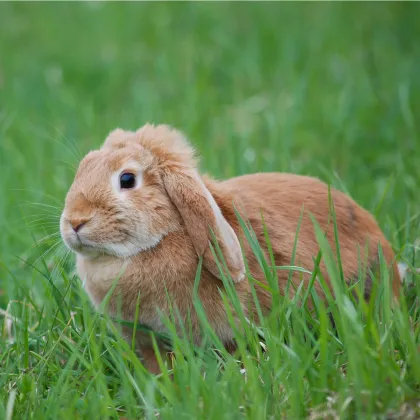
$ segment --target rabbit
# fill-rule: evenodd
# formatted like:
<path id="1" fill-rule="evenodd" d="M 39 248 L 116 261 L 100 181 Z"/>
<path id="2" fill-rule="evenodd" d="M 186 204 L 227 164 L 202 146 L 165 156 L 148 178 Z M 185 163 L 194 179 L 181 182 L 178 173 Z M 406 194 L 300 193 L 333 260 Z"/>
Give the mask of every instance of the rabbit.
<path id="1" fill-rule="evenodd" d="M 100 149 L 87 154 L 81 162 L 67 195 L 60 221 L 61 236 L 65 243 L 76 255 L 77 271 L 94 306 L 98 307 L 115 284 L 107 309 L 112 317 L 118 314 L 128 321 L 134 321 L 138 297 L 140 301 L 137 321 L 157 333 L 166 333 L 162 315 L 170 316 L 170 303 L 177 308 L 183 321 L 190 320 L 194 343 L 200 343 L 201 338 L 199 321 L 193 306 L 194 283 L 200 258 L 202 262 L 201 276 L 197 293 L 211 326 L 227 349 L 234 349 L 233 334 L 220 293 L 223 288 L 222 275 L 209 243 L 216 238 L 235 289 L 244 311 L 249 316 L 255 315 L 249 276 L 265 283 L 262 270 L 240 226 L 235 210 L 250 224 L 269 261 L 264 230 L 264 223 L 268 233 L 276 266 L 290 266 L 298 224 L 301 217 L 294 264 L 312 271 L 319 248 L 310 214 L 315 217 L 334 250 L 334 228 L 331 220 L 328 186 L 316 178 L 285 173 L 261 173 L 240 176 L 223 181 L 217 181 L 198 172 L 195 151 L 183 134 L 170 126 L 146 124 L 136 131 L 115 130 L 110 133 Z M 360 269 L 360 250 L 368 250 L 367 266 L 378 264 L 378 248 L 380 244 L 391 274 L 393 294 L 397 297 L 401 287 L 393 250 L 371 214 L 342 192 L 331 188 L 331 197 L 334 203 L 344 276 L 347 281 L 357 280 Z M 159 364 L 148 333 L 137 332 L 136 348 L 146 368 L 153 373 L 160 373 Z M 257 298 L 264 313 L 270 313 L 271 295 L 264 287 L 256 287 Z M 279 289 L 284 293 L 290 270 L 278 270 Z M 293 284 L 308 283 L 311 275 L 294 272 L 292 278 Z M 325 263 L 321 260 L 320 272 L 329 281 Z M 368 298 L 372 280 L 366 279 L 366 294 Z M 132 334 L 127 326 L 122 331 L 129 340 Z M 323 292 L 317 282 L 314 286 L 321 297 Z M 246 275 L 244 257 L 248 267 Z"/>

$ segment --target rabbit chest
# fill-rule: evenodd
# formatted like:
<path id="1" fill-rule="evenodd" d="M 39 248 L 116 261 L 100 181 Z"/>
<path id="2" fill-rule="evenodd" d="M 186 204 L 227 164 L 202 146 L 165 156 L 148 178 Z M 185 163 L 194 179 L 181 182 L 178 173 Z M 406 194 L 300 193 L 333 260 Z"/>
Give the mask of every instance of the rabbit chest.
<path id="1" fill-rule="evenodd" d="M 161 314 L 170 317 L 174 307 L 178 309 L 179 314 L 184 322 L 191 321 L 196 341 L 200 340 L 199 323 L 193 307 L 194 293 L 194 288 L 198 259 L 193 247 L 183 235 L 175 234 L 170 235 L 155 248 L 149 251 L 143 252 L 129 259 L 124 259 L 108 256 L 102 256 L 95 259 L 88 259 L 78 256 L 77 261 L 77 270 L 87 292 L 94 305 L 98 307 L 111 289 L 115 287 L 107 306 L 109 315 L 116 317 L 120 315 L 127 321 L 133 321 L 135 316 L 137 303 L 139 298 L 138 321 L 157 332 L 165 333 L 166 329 Z M 232 334 L 231 329 L 226 318 L 224 304 L 220 297 L 221 282 L 204 270 L 198 289 L 199 298 L 205 309 L 210 322 L 219 336 L 224 341 L 229 341 Z"/>
<path id="2" fill-rule="evenodd" d="M 94 259 L 88 259 L 78 255 L 77 260 L 77 271 L 94 306 L 98 307 L 113 287 L 115 288 L 107 304 L 108 312 L 112 317 L 120 315 L 126 320 L 133 320 L 136 312 L 137 301 L 139 304 L 139 322 L 158 332 L 164 332 L 165 328 L 159 312 L 167 316 L 171 316 L 171 305 L 177 307 L 182 316 L 186 316 L 191 310 L 193 298 L 194 281 L 198 260 L 193 247 L 180 238 L 174 235 L 169 235 L 158 246 L 148 251 L 142 252 L 130 258 L 125 259 L 104 255 Z"/>

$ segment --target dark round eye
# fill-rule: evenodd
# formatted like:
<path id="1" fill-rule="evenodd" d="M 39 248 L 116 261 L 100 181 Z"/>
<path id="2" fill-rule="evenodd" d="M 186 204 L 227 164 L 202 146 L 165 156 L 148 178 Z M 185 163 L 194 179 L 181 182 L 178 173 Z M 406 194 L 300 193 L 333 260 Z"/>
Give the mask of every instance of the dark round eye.
<path id="1" fill-rule="evenodd" d="M 136 178 L 134 174 L 130 173 L 123 173 L 120 177 L 120 185 L 121 189 L 130 189 L 135 187 L 136 182 Z"/>

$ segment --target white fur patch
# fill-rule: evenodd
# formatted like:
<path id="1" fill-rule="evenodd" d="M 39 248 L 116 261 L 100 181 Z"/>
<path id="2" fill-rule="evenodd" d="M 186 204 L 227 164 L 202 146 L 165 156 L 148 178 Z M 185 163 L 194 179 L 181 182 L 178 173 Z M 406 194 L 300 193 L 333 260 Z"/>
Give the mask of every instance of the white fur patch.
<path id="1" fill-rule="evenodd" d="M 126 258 L 134 255 L 138 253 L 155 247 L 162 239 L 164 235 L 150 235 L 147 240 L 141 241 L 139 237 L 137 237 L 134 243 L 130 243 L 124 244 L 125 243 L 110 244 L 106 245 L 108 252 L 119 257 Z"/>
<path id="2" fill-rule="evenodd" d="M 402 283 L 404 283 L 407 275 L 408 267 L 405 263 L 401 263 L 401 262 L 397 264 L 399 274 L 401 282 Z"/>

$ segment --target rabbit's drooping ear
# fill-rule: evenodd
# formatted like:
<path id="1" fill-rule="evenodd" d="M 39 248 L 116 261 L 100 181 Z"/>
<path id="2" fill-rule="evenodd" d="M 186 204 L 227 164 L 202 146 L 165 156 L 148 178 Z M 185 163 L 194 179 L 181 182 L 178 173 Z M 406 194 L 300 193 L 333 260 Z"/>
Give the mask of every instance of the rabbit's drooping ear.
<path id="1" fill-rule="evenodd" d="M 192 168 L 179 167 L 176 169 L 166 170 L 163 177 L 166 191 L 178 210 L 185 224 L 188 233 L 191 238 L 197 254 L 203 257 L 203 266 L 214 275 L 220 279 L 221 275 L 210 247 L 210 243 L 214 235 L 223 254 L 224 260 L 233 280 L 237 282 L 243 279 L 245 271 L 244 263 L 238 238 L 232 228 L 223 216 L 219 207 L 196 170 Z"/>

